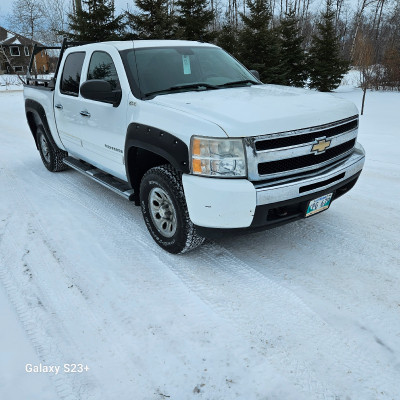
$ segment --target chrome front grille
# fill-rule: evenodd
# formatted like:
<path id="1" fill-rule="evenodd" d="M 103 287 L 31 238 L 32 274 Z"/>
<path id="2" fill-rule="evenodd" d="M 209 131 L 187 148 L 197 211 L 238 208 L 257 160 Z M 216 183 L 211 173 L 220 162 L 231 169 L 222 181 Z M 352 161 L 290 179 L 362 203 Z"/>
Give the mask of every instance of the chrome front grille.
<path id="1" fill-rule="evenodd" d="M 358 125 L 358 119 L 351 121 L 322 131 L 318 129 L 316 131 L 308 133 L 298 133 L 294 135 L 289 136 L 285 136 L 273 139 L 265 140 L 259 140 L 255 142 L 257 151 L 261 151 L 265 150 L 281 148 L 313 142 L 317 137 L 324 136 L 327 138 L 330 138 L 352 130 L 357 129 Z"/>
<path id="2" fill-rule="evenodd" d="M 353 148 L 357 139 L 353 139 L 335 147 L 330 148 L 323 153 L 319 155 L 311 154 L 308 155 L 290 158 L 275 161 L 260 163 L 258 165 L 258 171 L 259 175 L 264 175 L 277 173 L 285 171 L 289 171 L 301 169 L 315 165 L 317 160 L 318 164 L 328 161 L 347 152 Z"/>
<path id="3" fill-rule="evenodd" d="M 353 152 L 356 141 L 358 129 L 358 115 L 347 119 L 328 124 L 310 128 L 249 138 L 245 139 L 248 164 L 248 176 L 251 181 L 272 180 L 311 173 L 319 169 L 326 168 L 344 159 Z M 321 151 L 316 151 L 317 143 L 329 143 L 329 147 Z"/>

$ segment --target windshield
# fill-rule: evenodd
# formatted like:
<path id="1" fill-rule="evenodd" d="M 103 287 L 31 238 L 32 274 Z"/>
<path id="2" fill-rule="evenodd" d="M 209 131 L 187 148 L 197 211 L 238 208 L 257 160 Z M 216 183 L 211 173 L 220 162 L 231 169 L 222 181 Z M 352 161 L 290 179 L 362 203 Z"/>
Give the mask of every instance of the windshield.
<path id="1" fill-rule="evenodd" d="M 174 92 L 192 90 L 198 90 L 219 89 L 222 84 L 229 88 L 238 85 L 259 84 L 258 80 L 237 61 L 222 49 L 214 47 L 202 47 L 198 46 L 182 47 L 145 48 L 127 51 L 125 55 L 125 64 L 128 71 L 128 76 L 134 76 L 137 68 L 137 82 L 144 97 L 149 96 Z"/>

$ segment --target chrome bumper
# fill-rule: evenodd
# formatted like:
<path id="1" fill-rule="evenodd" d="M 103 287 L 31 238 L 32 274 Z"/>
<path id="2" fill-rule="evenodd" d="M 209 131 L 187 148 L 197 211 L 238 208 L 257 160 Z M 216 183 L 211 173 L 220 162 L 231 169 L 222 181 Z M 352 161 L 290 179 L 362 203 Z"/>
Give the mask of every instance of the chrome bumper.
<path id="1" fill-rule="evenodd" d="M 331 186 L 335 186 L 341 182 L 348 179 L 362 170 L 365 160 L 365 151 L 361 145 L 357 143 L 354 151 L 351 156 L 328 170 L 315 176 L 304 178 L 299 178 L 294 181 L 282 183 L 256 184 L 256 202 L 257 206 L 280 202 L 287 200 L 292 199 L 317 192 L 327 189 Z M 334 178 L 340 176 L 340 178 L 321 186 L 317 184 L 336 179 Z M 303 188 L 311 185 L 318 186 L 308 190 Z"/>

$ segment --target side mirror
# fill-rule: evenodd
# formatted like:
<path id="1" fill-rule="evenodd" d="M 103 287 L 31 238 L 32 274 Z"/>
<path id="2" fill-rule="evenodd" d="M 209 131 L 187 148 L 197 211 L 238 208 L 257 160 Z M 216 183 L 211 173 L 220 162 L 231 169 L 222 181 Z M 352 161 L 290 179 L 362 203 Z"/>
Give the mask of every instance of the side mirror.
<path id="1" fill-rule="evenodd" d="M 259 80 L 260 80 L 260 76 L 258 71 L 256 70 L 250 70 L 250 73 Z"/>
<path id="2" fill-rule="evenodd" d="M 80 92 L 83 97 L 87 99 L 109 103 L 116 107 L 118 106 L 121 100 L 122 94 L 122 90 L 112 90 L 112 87 L 110 83 L 104 80 L 89 80 L 80 85 Z"/>

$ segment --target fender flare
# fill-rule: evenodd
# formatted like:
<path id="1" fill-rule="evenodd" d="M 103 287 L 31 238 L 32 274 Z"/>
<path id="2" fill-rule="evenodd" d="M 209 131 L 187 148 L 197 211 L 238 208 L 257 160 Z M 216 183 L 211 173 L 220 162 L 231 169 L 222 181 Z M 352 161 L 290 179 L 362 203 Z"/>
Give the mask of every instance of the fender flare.
<path id="1" fill-rule="evenodd" d="M 36 101 L 30 99 L 26 99 L 25 104 L 25 110 L 27 121 L 29 126 L 37 148 L 38 148 L 38 144 L 36 135 L 36 131 L 38 126 L 42 126 L 48 139 L 53 146 L 57 149 L 58 147 L 54 140 L 50 130 L 47 118 L 46 113 L 42 105 Z"/>
<path id="2" fill-rule="evenodd" d="M 167 160 L 178 172 L 185 173 L 189 173 L 189 149 L 185 142 L 173 135 L 167 132 L 151 126 L 135 123 L 131 123 L 127 129 L 124 154 L 126 173 L 130 184 L 133 188 L 133 184 L 131 174 L 129 170 L 129 159 L 131 155 L 130 151 L 132 148 L 139 149 L 143 149 L 151 152 Z"/>

